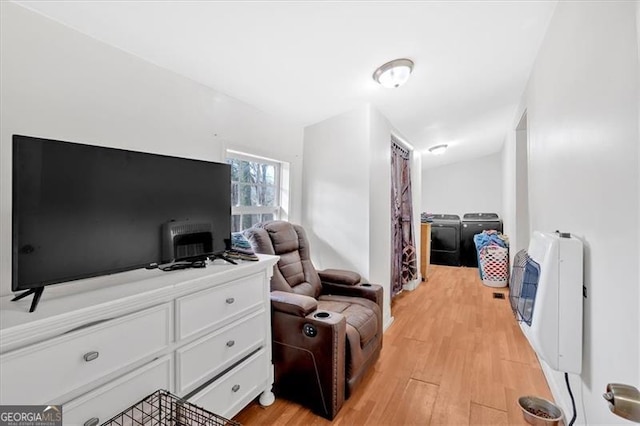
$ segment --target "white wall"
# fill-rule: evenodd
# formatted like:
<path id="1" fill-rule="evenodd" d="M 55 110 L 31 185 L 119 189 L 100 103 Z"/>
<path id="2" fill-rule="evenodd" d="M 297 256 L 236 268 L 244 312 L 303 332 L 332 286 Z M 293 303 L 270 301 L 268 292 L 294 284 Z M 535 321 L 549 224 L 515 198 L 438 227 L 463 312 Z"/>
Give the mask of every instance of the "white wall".
<path id="1" fill-rule="evenodd" d="M 317 268 L 339 268 L 355 270 L 368 280 L 383 285 L 385 302 L 383 312 L 385 328 L 392 322 L 390 305 L 391 247 L 390 155 L 391 134 L 399 134 L 381 113 L 368 104 L 353 110 L 305 128 L 304 142 L 303 205 L 303 224 L 311 240 L 313 261 Z M 420 167 L 411 170 L 414 181 L 420 181 Z M 419 205 L 419 184 L 413 191 L 415 206 Z M 414 164 L 420 164 L 419 158 L 414 158 Z M 419 247 L 419 234 L 415 242 Z"/>
<path id="2" fill-rule="evenodd" d="M 224 149 L 228 147 L 291 162 L 292 202 L 290 213 L 291 220 L 299 220 L 301 205 L 302 128 L 285 123 L 248 105 L 88 37 L 12 3 L 0 2 L 1 6 L 0 161 L 0 294 L 9 294 L 11 279 L 11 140 L 13 133 L 215 161 L 223 160 Z"/>
<path id="3" fill-rule="evenodd" d="M 510 254 L 513 255 L 522 249 L 528 248 L 531 234 L 529 211 L 528 168 L 529 149 L 528 148 L 528 139 L 527 118 L 525 113 L 522 117 L 515 133 L 516 155 L 516 179 L 515 183 L 516 187 L 515 202 L 516 223 L 515 223 L 517 238 L 514 245 L 512 245 Z"/>
<path id="4" fill-rule="evenodd" d="M 369 146 L 369 108 L 364 106 L 303 129 L 304 131 L 304 153 L 305 165 L 303 176 L 302 224 L 310 240 L 311 254 L 315 265 L 318 269 L 337 268 L 354 270 L 368 279 L 370 275 L 368 251 L 370 246 L 369 223 L 369 177 L 368 168 L 370 155 Z"/>
<path id="5" fill-rule="evenodd" d="M 487 156 L 433 168 L 425 168 L 422 172 L 422 183 L 421 212 L 452 214 L 458 214 L 461 218 L 464 213 L 479 212 L 495 212 L 502 216 L 503 202 L 502 197 L 503 189 L 502 154 L 498 152 Z"/>
<path id="6" fill-rule="evenodd" d="M 589 296 L 584 301 L 583 373 L 571 379 L 578 406 L 578 424 L 628 424 L 625 420 L 611 414 L 601 396 L 608 382 L 620 382 L 639 386 L 640 362 L 639 273 L 638 269 L 639 167 L 639 73 L 635 2 L 559 2 L 534 66 L 521 108 L 514 120 L 513 130 L 525 107 L 528 115 L 529 145 L 529 198 L 531 227 L 535 230 L 552 231 L 558 229 L 572 233 L 585 242 L 585 283 Z M 562 376 L 545 368 L 554 396 L 570 417 L 570 403 Z M 515 134 L 507 138 L 504 150 L 505 164 L 515 164 Z M 505 192 L 505 209 L 512 213 L 515 193 L 511 179 L 511 186 Z M 513 176 L 511 167 L 507 174 Z"/>
<path id="7" fill-rule="evenodd" d="M 532 230 L 529 217 L 528 168 L 528 152 L 522 141 L 523 136 L 528 138 L 528 130 L 518 130 L 517 127 L 526 111 L 523 101 L 516 108 L 515 124 L 511 131 L 507 133 L 501 154 L 501 159 L 503 174 L 502 186 L 503 190 L 503 215 L 504 233 L 509 236 L 510 250 L 510 259 L 512 263 L 516 253 L 520 250 L 527 248 Z M 526 163 L 524 170 L 519 166 Z"/>
<path id="8" fill-rule="evenodd" d="M 519 236 L 517 224 L 516 207 L 516 198 L 517 194 L 516 183 L 516 160 L 517 156 L 516 147 L 516 133 L 515 126 L 513 131 L 507 133 L 501 154 L 501 159 L 503 174 L 502 186 L 503 196 L 502 210 L 503 228 L 503 233 L 509 237 L 510 249 L 510 258 L 512 262 L 518 247 L 521 247 L 523 238 Z M 518 107 L 518 111 L 523 110 Z"/>
<path id="9" fill-rule="evenodd" d="M 384 324 L 388 327 L 392 319 L 390 298 L 391 290 L 391 258 L 392 252 L 391 231 L 391 136 L 393 129 L 389 121 L 376 108 L 368 107 L 370 120 L 369 124 L 370 138 L 368 151 L 370 156 L 370 162 L 367 166 L 369 184 L 368 188 L 369 196 L 369 212 L 370 218 L 368 231 L 370 243 L 369 247 L 370 281 L 383 285 L 385 303 L 383 315 L 385 320 Z"/>
<path id="10" fill-rule="evenodd" d="M 640 63 L 640 0 L 636 0 L 636 23 L 637 39 L 638 59 Z M 640 90 L 638 90 L 638 131 L 640 135 Z M 640 367 L 639 365 L 638 372 L 638 379 L 637 383 L 640 384 Z M 640 269 L 640 249 L 638 255 L 638 266 Z M 638 223 L 640 223 L 640 207 L 639 205 L 638 219 Z M 640 88 L 640 73 L 638 73 L 638 85 Z M 638 186 L 639 192 L 639 203 L 640 201 L 640 181 Z M 638 351 L 640 354 L 640 338 L 638 344 Z M 639 293 L 638 305 L 640 308 L 640 291 Z M 639 228 L 638 240 L 640 241 L 640 226 Z M 640 148 L 638 149 L 639 155 L 639 165 L 640 163 Z M 638 142 L 640 145 L 640 138 L 638 138 Z M 640 314 L 639 316 L 639 323 L 640 321 Z M 640 365 L 640 362 L 640 358 L 638 361 Z M 640 328 L 640 322 L 639 324 L 639 330 Z"/>

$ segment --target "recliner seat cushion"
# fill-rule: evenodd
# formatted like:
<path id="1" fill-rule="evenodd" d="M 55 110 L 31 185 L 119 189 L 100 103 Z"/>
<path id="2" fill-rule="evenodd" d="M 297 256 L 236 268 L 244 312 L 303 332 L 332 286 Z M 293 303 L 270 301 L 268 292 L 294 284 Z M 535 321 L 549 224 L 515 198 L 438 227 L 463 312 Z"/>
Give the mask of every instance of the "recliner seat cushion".
<path id="1" fill-rule="evenodd" d="M 367 299 L 333 295 L 321 295 L 318 299 L 318 310 L 340 313 L 345 316 L 347 324 L 355 328 L 359 335 L 361 347 L 365 347 L 368 342 L 375 337 L 378 330 L 378 319 L 381 315 L 379 306 L 373 302 Z"/>

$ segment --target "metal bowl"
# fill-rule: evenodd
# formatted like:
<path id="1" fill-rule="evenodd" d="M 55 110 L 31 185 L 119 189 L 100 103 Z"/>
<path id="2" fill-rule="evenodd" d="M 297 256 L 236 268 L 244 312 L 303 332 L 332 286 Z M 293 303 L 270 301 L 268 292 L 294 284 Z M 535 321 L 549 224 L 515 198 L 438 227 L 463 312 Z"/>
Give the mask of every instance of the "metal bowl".
<path id="1" fill-rule="evenodd" d="M 526 422 L 532 425 L 541 426 L 555 426 L 559 425 L 562 418 L 562 412 L 558 406 L 547 400 L 532 396 L 524 396 L 519 398 L 518 404 L 523 413 L 523 416 Z M 535 412 L 548 414 L 549 418 L 534 414 Z"/>

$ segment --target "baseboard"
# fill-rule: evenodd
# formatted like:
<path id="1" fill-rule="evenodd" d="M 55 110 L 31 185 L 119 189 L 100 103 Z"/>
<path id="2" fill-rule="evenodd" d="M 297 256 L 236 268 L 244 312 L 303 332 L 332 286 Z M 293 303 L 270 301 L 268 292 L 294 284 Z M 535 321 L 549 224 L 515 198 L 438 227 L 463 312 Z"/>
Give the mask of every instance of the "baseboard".
<path id="1" fill-rule="evenodd" d="M 413 291 L 420 285 L 421 281 L 421 277 L 416 278 L 418 279 L 413 280 L 408 283 L 403 285 L 403 290 L 412 291 Z"/>
<path id="2" fill-rule="evenodd" d="M 383 326 L 383 333 L 391 326 L 394 321 L 394 317 L 392 315 L 385 323 Z"/>

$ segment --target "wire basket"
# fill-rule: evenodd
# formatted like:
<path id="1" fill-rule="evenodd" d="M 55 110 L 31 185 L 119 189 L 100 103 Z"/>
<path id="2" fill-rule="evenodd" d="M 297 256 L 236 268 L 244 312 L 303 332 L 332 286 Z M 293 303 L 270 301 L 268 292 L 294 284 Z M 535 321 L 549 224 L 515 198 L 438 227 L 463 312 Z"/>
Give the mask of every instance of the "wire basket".
<path id="1" fill-rule="evenodd" d="M 524 322 L 528 325 L 531 326 L 539 278 L 540 278 L 540 265 L 532 259 L 525 250 L 521 250 L 515 255 L 509 296 L 512 309 L 517 319 Z"/>
<path id="2" fill-rule="evenodd" d="M 110 426 L 135 426 L 140 425 L 151 426 L 155 425 L 188 426 L 241 426 L 240 423 L 221 417 L 176 396 L 165 390 L 158 390 L 122 412 L 103 424 Z"/>

